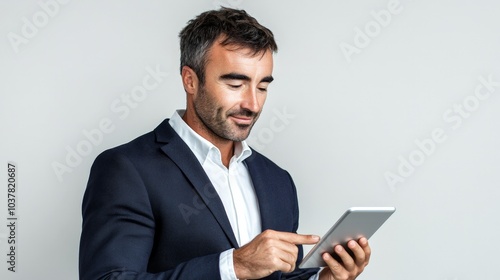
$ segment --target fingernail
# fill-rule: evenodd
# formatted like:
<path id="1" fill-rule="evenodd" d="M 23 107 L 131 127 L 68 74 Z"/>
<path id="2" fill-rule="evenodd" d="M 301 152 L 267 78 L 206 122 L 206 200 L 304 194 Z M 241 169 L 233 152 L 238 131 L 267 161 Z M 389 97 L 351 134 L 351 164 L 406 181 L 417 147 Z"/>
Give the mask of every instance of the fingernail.
<path id="1" fill-rule="evenodd" d="M 316 235 L 312 235 L 312 239 L 315 241 L 319 241 L 320 239 L 320 237 Z"/>
<path id="2" fill-rule="evenodd" d="M 340 246 L 336 246 L 335 251 L 336 249 L 337 253 L 341 253 L 343 251 L 343 247 L 339 245 Z"/>

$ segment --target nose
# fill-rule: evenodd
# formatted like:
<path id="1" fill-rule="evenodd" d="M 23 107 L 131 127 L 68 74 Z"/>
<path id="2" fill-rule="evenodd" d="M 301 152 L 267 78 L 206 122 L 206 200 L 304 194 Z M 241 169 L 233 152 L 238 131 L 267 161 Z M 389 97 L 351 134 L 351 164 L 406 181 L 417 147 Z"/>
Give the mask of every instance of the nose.
<path id="1" fill-rule="evenodd" d="M 250 88 L 243 92 L 242 102 L 241 103 L 241 108 L 244 109 L 257 113 L 261 110 L 263 103 L 265 99 L 265 94 L 263 94 L 257 91 L 258 90 L 254 88 Z"/>

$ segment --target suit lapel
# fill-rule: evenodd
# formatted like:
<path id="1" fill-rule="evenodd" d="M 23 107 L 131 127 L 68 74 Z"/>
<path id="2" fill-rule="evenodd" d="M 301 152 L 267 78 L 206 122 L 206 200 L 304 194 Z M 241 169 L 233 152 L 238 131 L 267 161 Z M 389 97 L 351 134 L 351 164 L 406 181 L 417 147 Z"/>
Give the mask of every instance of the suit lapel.
<path id="1" fill-rule="evenodd" d="M 196 191 L 215 218 L 225 233 L 234 248 L 239 248 L 233 231 L 221 200 L 216 191 L 202 167 L 190 149 L 185 143 L 177 134 L 168 123 L 168 119 L 167 119 L 155 129 L 156 138 L 158 142 L 167 143 L 161 147 L 162 151 L 169 156 L 172 161 L 174 161 L 191 183 Z"/>
<path id="2" fill-rule="evenodd" d="M 257 197 L 259 203 L 259 207 L 261 218 L 261 223 L 262 231 L 267 230 L 265 229 L 275 228 L 276 223 L 278 222 L 274 213 L 274 196 L 273 192 L 269 188 L 269 184 L 265 181 L 266 176 L 265 174 L 266 170 L 258 163 L 256 158 L 255 151 L 253 151 L 252 155 L 248 158 L 245 161 L 247 165 Z"/>

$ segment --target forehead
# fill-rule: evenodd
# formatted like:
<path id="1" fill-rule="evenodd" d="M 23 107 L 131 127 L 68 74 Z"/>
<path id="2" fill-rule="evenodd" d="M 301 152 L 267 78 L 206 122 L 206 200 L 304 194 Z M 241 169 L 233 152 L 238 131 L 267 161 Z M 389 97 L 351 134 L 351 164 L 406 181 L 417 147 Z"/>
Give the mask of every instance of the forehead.
<path id="1" fill-rule="evenodd" d="M 273 64 L 273 58 L 272 51 L 268 50 L 255 54 L 253 50 L 249 48 L 242 47 L 231 45 L 224 46 L 216 41 L 208 51 L 206 69 L 206 75 L 216 74 L 216 75 L 229 73 L 233 72 L 237 73 L 246 74 L 249 76 L 268 76 L 272 74 Z"/>

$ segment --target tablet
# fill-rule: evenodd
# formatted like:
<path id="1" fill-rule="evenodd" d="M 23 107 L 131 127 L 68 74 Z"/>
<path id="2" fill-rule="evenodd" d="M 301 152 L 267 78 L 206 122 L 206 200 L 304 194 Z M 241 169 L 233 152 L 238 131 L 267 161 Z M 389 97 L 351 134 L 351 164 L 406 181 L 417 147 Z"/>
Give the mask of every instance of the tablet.
<path id="1" fill-rule="evenodd" d="M 395 207 L 352 207 L 347 210 L 340 218 L 311 250 L 304 258 L 298 268 L 303 268 L 322 267 L 327 265 L 322 258 L 322 254 L 326 252 L 333 253 L 334 246 L 340 244 L 347 248 L 346 245 L 349 240 L 357 240 L 362 237 L 369 239 L 376 231 L 395 211 Z"/>

